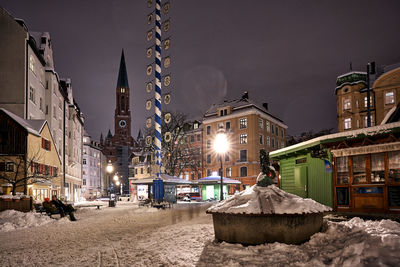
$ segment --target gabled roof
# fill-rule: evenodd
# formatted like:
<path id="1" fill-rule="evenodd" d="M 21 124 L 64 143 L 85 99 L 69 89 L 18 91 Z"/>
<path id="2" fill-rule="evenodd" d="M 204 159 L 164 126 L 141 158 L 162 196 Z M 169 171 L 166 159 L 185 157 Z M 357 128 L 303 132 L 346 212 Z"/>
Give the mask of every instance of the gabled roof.
<path id="1" fill-rule="evenodd" d="M 26 120 L 7 110 L 3 108 L 0 108 L 1 112 L 2 111 L 15 121 L 17 123 L 30 133 L 36 135 L 36 136 L 40 136 L 40 132 L 41 132 L 46 122 L 46 120 Z"/>
<path id="2" fill-rule="evenodd" d="M 124 50 L 122 50 L 121 58 L 120 63 L 119 73 L 118 77 L 117 88 L 129 88 L 127 73 L 125 61 L 124 54 Z"/>

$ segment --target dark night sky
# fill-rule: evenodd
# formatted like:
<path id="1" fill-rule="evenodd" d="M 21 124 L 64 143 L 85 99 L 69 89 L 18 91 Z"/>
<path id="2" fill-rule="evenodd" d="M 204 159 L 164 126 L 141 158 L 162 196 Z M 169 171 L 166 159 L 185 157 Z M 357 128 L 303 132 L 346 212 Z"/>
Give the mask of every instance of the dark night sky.
<path id="1" fill-rule="evenodd" d="M 349 62 L 353 62 L 353 70 L 364 70 L 367 62 L 376 61 L 380 66 L 400 62 L 400 15 L 400 0 L 386 1 L 331 1 L 317 0 L 309 1 L 203 0 L 171 0 L 171 43 L 172 67 L 166 71 L 172 74 L 173 101 L 170 109 L 182 111 L 200 118 L 211 104 L 225 98 L 239 97 L 244 90 L 248 90 L 251 99 L 261 102 L 268 102 L 272 114 L 281 118 L 289 127 L 288 134 L 297 134 L 312 129 L 316 131 L 325 128 L 336 128 L 336 99 L 334 93 L 336 77 L 349 71 Z M 145 91 L 145 84 L 149 79 L 144 72 L 149 60 L 145 57 L 146 48 L 150 45 L 145 38 L 148 27 L 145 16 L 153 10 L 147 8 L 147 1 L 120 0 L 116 1 L 84 0 L 70 1 L 38 0 L 32 1 L 0 0 L 0 6 L 6 9 L 15 17 L 24 19 L 30 31 L 48 31 L 52 37 L 56 70 L 61 77 L 71 77 L 73 85 L 74 95 L 86 118 L 85 129 L 97 139 L 102 131 L 105 135 L 109 127 L 113 132 L 113 120 L 115 105 L 115 92 L 121 49 L 124 48 L 131 91 L 131 109 L 133 121 L 133 136 L 136 137 L 138 129 L 144 126 L 145 117 L 152 115 L 144 109 L 145 100 L 150 97 Z"/>

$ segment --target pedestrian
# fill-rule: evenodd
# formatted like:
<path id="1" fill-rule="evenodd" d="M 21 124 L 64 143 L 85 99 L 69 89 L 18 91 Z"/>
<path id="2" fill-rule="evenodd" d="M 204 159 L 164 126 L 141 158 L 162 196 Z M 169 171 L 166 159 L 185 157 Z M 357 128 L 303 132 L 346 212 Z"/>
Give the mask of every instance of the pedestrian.
<path id="1" fill-rule="evenodd" d="M 55 206 L 57 207 L 57 208 L 60 212 L 61 217 L 64 217 L 66 214 L 69 215 L 71 221 L 76 221 L 76 219 L 73 212 L 76 211 L 72 206 L 73 205 L 69 204 L 65 205 L 61 200 L 57 199 L 57 195 L 53 195 L 51 203 Z"/>

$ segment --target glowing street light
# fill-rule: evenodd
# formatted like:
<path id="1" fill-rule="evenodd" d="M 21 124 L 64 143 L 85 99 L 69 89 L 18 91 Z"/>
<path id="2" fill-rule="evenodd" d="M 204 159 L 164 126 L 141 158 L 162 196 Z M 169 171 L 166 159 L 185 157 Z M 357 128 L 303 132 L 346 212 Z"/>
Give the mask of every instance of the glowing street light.
<path id="1" fill-rule="evenodd" d="M 226 134 L 224 129 L 220 128 L 215 138 L 213 146 L 215 152 L 219 155 L 221 172 L 220 174 L 221 178 L 220 183 L 221 190 L 220 191 L 220 199 L 222 202 L 223 198 L 223 172 L 222 157 L 229 149 L 229 142 Z"/>
<path id="2" fill-rule="evenodd" d="M 114 181 L 118 182 L 119 178 L 117 174 L 115 174 L 113 178 Z"/>

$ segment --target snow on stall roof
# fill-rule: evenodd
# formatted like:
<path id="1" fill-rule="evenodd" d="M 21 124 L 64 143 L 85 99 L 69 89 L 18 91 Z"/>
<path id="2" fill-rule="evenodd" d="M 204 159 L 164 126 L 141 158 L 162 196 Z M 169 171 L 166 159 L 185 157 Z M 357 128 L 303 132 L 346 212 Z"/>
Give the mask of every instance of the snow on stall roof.
<path id="1" fill-rule="evenodd" d="M 290 146 L 277 150 L 270 152 L 269 156 L 272 156 L 298 148 L 309 145 L 323 141 L 342 137 L 345 138 L 354 138 L 360 135 L 368 135 L 370 136 L 378 134 L 386 133 L 395 128 L 400 128 L 400 122 L 393 122 L 395 123 L 390 123 L 367 128 L 364 128 L 355 130 L 336 133 L 322 136 L 318 137 Z"/>
<path id="2" fill-rule="evenodd" d="M 305 199 L 284 191 L 273 185 L 266 187 L 262 187 L 255 185 L 228 199 L 224 200 L 209 208 L 207 211 L 211 213 L 251 214 L 298 214 L 319 213 L 328 211 L 332 211 L 330 207 L 321 204 L 311 199 Z"/>

